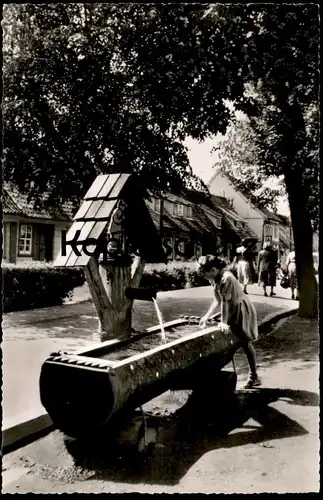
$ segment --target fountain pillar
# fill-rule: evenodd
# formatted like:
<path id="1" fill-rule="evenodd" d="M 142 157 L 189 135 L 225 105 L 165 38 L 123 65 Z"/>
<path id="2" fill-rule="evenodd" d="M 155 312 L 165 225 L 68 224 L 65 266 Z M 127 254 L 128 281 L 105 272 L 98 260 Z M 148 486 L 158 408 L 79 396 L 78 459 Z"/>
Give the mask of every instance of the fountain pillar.
<path id="1" fill-rule="evenodd" d="M 100 328 L 101 340 L 104 341 L 110 339 L 111 337 L 120 338 L 126 337 L 130 335 L 132 330 L 132 309 L 133 301 L 127 298 L 126 295 L 125 290 L 130 287 L 132 283 L 131 276 L 131 268 L 132 260 L 131 256 L 126 256 L 118 261 L 112 260 L 106 262 L 108 263 L 100 265 L 102 278 L 104 275 L 104 280 L 106 284 L 106 289 L 107 295 L 114 309 L 114 325 L 110 331 L 102 328 L 102 325 L 100 321 Z"/>

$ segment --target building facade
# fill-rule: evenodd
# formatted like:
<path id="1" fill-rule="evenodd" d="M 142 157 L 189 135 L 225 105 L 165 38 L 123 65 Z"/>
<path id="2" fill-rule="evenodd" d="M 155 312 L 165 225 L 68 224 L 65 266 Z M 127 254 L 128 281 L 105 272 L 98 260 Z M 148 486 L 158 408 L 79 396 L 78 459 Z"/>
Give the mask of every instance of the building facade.
<path id="1" fill-rule="evenodd" d="M 168 248 L 168 260 L 178 260 L 197 259 L 200 255 L 209 253 L 220 255 L 231 262 L 235 254 L 236 247 L 240 245 L 241 239 L 248 237 L 257 239 L 255 235 L 243 220 L 231 207 L 227 200 L 222 197 L 210 196 L 198 191 L 189 190 L 181 196 L 167 194 L 162 201 L 154 197 L 147 203 L 156 227 L 162 227 L 164 246 Z M 161 208 L 163 208 L 163 212 L 161 216 Z"/>
<path id="2" fill-rule="evenodd" d="M 5 262 L 12 263 L 16 263 L 28 261 L 50 261 L 54 260 L 61 250 L 62 239 L 71 225 L 73 215 L 75 211 L 70 204 L 64 204 L 58 209 L 48 210 L 35 208 L 34 203 L 28 200 L 26 196 L 21 194 L 15 187 L 6 185 L 3 188 L 2 204 L 3 220 L 3 258 Z"/>
<path id="3" fill-rule="evenodd" d="M 221 196 L 227 199 L 237 214 L 243 219 L 250 229 L 257 237 L 257 250 L 259 251 L 265 241 L 273 241 L 278 242 L 280 238 L 279 231 L 280 220 L 276 215 L 269 211 L 258 208 L 253 204 L 239 191 L 232 184 L 227 176 L 220 172 L 216 172 L 212 177 L 208 183 L 208 188 L 213 195 Z"/>
<path id="4" fill-rule="evenodd" d="M 154 197 L 146 202 L 155 226 L 159 228 L 167 255 L 168 260 L 185 260 L 196 259 L 204 252 L 214 253 L 221 248 L 222 242 L 221 214 L 213 210 L 210 214 L 206 214 L 203 210 L 203 208 L 183 197 L 174 195 L 169 193 L 162 199 Z"/>

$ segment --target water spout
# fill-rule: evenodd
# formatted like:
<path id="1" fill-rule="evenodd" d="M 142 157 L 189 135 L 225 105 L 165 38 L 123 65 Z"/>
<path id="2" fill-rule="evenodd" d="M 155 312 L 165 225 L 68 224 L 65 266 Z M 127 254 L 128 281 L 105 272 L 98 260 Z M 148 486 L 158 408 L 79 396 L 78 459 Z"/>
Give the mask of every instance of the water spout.
<path id="1" fill-rule="evenodd" d="M 161 333 L 162 343 L 166 344 L 166 338 L 163 319 L 162 314 L 160 310 L 157 302 L 155 298 L 151 299 L 153 300 L 155 307 L 161 330 Z"/>

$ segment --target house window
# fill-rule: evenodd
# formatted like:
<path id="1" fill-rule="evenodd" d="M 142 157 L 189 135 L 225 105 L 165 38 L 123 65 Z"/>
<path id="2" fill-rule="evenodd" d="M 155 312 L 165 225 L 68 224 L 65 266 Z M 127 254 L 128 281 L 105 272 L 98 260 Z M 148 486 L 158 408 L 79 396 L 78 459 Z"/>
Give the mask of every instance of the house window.
<path id="1" fill-rule="evenodd" d="M 188 218 L 192 218 L 192 208 L 193 207 L 189 206 L 187 208 L 187 216 Z"/>
<path id="2" fill-rule="evenodd" d="M 179 241 L 176 248 L 175 249 L 176 260 L 180 260 L 184 258 L 185 250 L 186 250 L 185 245 L 186 242 L 184 241 Z"/>
<path id="3" fill-rule="evenodd" d="M 274 225 L 273 228 L 273 238 L 274 240 L 278 240 L 278 234 L 279 230 L 278 226 Z"/>
<path id="4" fill-rule="evenodd" d="M 198 259 L 202 254 L 202 246 L 200 242 L 196 242 L 194 247 L 195 251 L 195 258 Z"/>
<path id="5" fill-rule="evenodd" d="M 232 255 L 232 245 L 233 244 L 229 243 L 227 245 L 227 255 L 226 255 L 228 260 L 231 262 L 232 258 L 231 259 Z"/>
<path id="6" fill-rule="evenodd" d="M 160 212 L 161 205 L 160 200 L 161 199 L 157 199 L 155 198 L 153 202 L 153 207 L 156 212 Z"/>
<path id="7" fill-rule="evenodd" d="M 173 204 L 173 215 L 176 216 L 183 216 L 183 210 L 184 212 L 183 207 L 184 209 L 183 205 L 179 204 Z"/>
<path id="8" fill-rule="evenodd" d="M 269 236 L 272 237 L 272 231 L 273 233 L 272 226 L 270 225 L 265 225 L 264 228 L 264 232 L 265 236 Z"/>
<path id="9" fill-rule="evenodd" d="M 216 227 L 221 228 L 221 218 L 217 217 L 215 219 Z"/>
<path id="10" fill-rule="evenodd" d="M 22 224 L 20 225 L 19 242 L 19 254 L 22 255 L 31 255 L 32 253 L 32 227 L 31 225 Z"/>

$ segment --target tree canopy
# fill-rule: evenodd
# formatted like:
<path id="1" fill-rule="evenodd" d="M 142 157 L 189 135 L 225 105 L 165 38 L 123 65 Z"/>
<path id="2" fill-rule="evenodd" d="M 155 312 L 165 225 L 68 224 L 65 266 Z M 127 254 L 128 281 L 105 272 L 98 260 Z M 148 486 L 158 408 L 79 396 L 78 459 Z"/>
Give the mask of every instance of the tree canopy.
<path id="1" fill-rule="evenodd" d="M 5 47 L 4 68 L 4 176 L 35 196 L 45 191 L 50 194 L 49 200 L 79 198 L 99 172 L 134 172 L 140 175 L 145 186 L 151 190 L 179 190 L 184 183 L 201 185 L 192 173 L 182 140 L 189 134 L 202 138 L 209 132 L 224 131 L 229 114 L 222 100 L 227 95 L 226 82 L 231 80 L 218 61 L 217 69 L 224 76 L 212 87 L 216 80 L 205 71 L 202 55 L 207 41 L 207 33 L 198 32 L 198 20 L 201 16 L 196 8 L 185 6 L 154 6 L 135 4 L 110 5 L 102 4 L 53 4 L 45 6 L 28 4 L 6 6 L 4 14 Z M 213 35 L 220 42 L 221 33 Z"/>
<path id="2" fill-rule="evenodd" d="M 138 172 L 146 186 L 153 190 L 179 189 L 184 180 L 197 182 L 191 171 L 183 141 L 188 136 L 202 140 L 210 135 L 225 131 L 232 118 L 224 100 L 229 98 L 251 117 L 261 113 L 263 105 L 245 93 L 246 84 L 252 83 L 262 94 L 262 99 L 278 101 L 284 92 L 305 106 L 317 99 L 317 57 L 316 6 L 232 5 L 216 5 L 211 7 L 195 4 L 169 5 L 151 4 L 57 4 L 41 5 L 6 5 L 4 12 L 4 175 L 29 191 L 32 186 L 34 194 L 49 191 L 52 197 L 69 198 L 81 195 L 97 173 L 109 171 Z"/>

